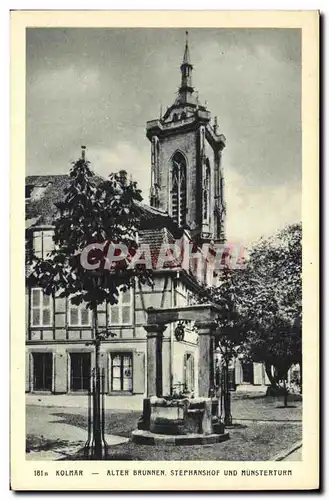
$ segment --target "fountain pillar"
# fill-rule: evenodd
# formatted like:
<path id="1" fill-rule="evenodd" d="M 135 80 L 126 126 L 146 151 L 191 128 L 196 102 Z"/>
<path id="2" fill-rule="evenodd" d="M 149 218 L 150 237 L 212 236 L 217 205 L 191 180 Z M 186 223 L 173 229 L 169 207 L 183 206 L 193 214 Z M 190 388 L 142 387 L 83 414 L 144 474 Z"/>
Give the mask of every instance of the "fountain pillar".
<path id="1" fill-rule="evenodd" d="M 211 390 L 213 389 L 214 373 L 214 363 L 213 340 L 212 336 L 216 327 L 216 324 L 212 322 L 196 322 L 195 326 L 198 330 L 199 338 L 199 359 L 198 382 L 198 396 L 207 398 L 211 396 Z"/>
<path id="2" fill-rule="evenodd" d="M 162 397 L 162 349 L 163 333 L 167 325 L 159 324 L 161 325 L 154 324 L 144 326 L 147 332 L 147 399 L 153 396 Z"/>

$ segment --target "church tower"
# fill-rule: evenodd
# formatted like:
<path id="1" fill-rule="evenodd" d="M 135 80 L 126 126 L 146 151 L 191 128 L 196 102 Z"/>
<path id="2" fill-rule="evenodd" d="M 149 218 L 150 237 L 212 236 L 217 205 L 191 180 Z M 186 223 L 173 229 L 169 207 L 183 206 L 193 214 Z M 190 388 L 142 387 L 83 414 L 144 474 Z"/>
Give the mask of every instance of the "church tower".
<path id="1" fill-rule="evenodd" d="M 217 116 L 211 124 L 211 114 L 205 105 L 201 105 L 192 83 L 193 64 L 191 64 L 188 41 L 188 34 L 186 31 L 186 41 L 183 59 L 180 69 L 181 75 L 181 82 L 176 99 L 173 103 L 159 119 L 147 121 L 146 134 L 151 143 L 151 185 L 150 200 L 151 206 L 167 211 L 180 226 L 189 230 L 193 239 L 201 243 L 210 241 L 221 242 L 225 241 L 225 217 L 224 184 L 222 168 L 222 154 L 226 139 L 218 130 Z"/>

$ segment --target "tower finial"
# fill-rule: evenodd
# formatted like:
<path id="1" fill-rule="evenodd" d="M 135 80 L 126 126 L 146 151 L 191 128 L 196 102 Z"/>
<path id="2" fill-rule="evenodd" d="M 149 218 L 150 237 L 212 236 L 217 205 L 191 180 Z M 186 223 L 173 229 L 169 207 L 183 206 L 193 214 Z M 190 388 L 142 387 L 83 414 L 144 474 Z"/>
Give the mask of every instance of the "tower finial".
<path id="1" fill-rule="evenodd" d="M 86 146 L 82 145 L 81 148 L 81 159 L 84 160 L 85 160 L 85 154 Z"/>

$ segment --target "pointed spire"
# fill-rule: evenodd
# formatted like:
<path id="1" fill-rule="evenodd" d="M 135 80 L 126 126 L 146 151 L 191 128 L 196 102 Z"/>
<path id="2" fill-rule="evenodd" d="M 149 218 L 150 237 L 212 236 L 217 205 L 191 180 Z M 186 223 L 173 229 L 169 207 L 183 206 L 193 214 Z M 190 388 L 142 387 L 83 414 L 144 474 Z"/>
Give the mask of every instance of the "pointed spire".
<path id="1" fill-rule="evenodd" d="M 189 48 L 188 43 L 188 31 L 186 31 L 186 38 L 185 49 L 183 59 L 183 65 L 188 64 L 186 65 L 191 65 L 190 58 Z"/>
<path id="2" fill-rule="evenodd" d="M 181 84 L 179 90 L 179 94 L 178 98 L 180 102 L 185 104 L 190 101 L 194 90 L 192 84 L 192 73 L 193 67 L 190 61 L 190 57 L 188 41 L 188 31 L 186 31 L 186 37 L 185 48 L 184 52 L 183 61 L 180 67 L 181 73 Z M 196 99 L 192 98 L 193 102 Z"/>

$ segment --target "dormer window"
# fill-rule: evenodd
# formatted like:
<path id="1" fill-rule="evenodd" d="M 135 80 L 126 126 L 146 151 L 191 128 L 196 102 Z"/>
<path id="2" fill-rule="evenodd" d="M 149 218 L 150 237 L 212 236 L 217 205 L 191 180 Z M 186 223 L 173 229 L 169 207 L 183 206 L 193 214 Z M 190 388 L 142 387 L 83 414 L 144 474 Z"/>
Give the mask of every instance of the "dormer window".
<path id="1" fill-rule="evenodd" d="M 175 112 L 173 115 L 173 120 L 174 122 L 178 121 L 178 116 Z"/>
<path id="2" fill-rule="evenodd" d="M 31 194 L 31 199 L 36 200 L 37 200 L 41 199 L 45 191 L 47 186 L 35 186 Z"/>
<path id="3" fill-rule="evenodd" d="M 46 190 L 51 184 L 50 182 L 49 182 L 45 184 L 35 185 L 30 184 L 25 186 L 25 199 L 27 200 L 31 200 L 36 201 L 42 198 Z"/>

